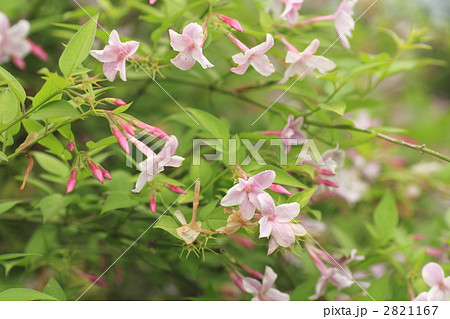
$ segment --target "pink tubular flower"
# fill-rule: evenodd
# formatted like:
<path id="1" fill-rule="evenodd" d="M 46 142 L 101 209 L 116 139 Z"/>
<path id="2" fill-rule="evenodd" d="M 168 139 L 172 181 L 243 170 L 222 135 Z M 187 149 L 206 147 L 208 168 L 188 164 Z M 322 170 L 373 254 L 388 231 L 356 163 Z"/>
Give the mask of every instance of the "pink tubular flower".
<path id="1" fill-rule="evenodd" d="M 133 122 L 136 124 L 137 128 L 138 127 L 150 134 L 162 139 L 167 140 L 169 139 L 169 136 L 161 129 L 157 127 L 152 126 L 142 122 L 136 121 Z"/>
<path id="2" fill-rule="evenodd" d="M 310 45 L 302 52 L 300 52 L 286 40 L 284 38 L 282 41 L 288 49 L 285 62 L 291 65 L 286 69 L 283 79 L 278 83 L 284 83 L 291 77 L 295 75 L 302 77 L 306 75 L 313 74 L 316 68 L 320 73 L 324 74 L 336 68 L 336 65 L 331 61 L 325 57 L 319 56 L 314 55 L 319 47 L 320 43 L 319 39 L 314 39 Z"/>
<path id="3" fill-rule="evenodd" d="M 275 72 L 275 68 L 270 62 L 269 58 L 265 54 L 274 44 L 274 40 L 271 34 L 266 34 L 266 41 L 250 49 L 237 39 L 230 34 L 228 36 L 232 42 L 236 44 L 245 53 L 239 53 L 232 56 L 233 61 L 239 65 L 231 70 L 232 72 L 241 75 L 245 73 L 250 65 L 254 67 L 257 72 L 264 76 L 269 76 Z"/>
<path id="4" fill-rule="evenodd" d="M 152 212 L 155 213 L 157 208 L 156 200 L 154 195 L 152 192 L 150 199 L 149 205 Z"/>
<path id="5" fill-rule="evenodd" d="M 292 27 L 297 21 L 298 19 L 299 14 L 298 12 L 301 8 L 303 4 L 304 0 L 279 0 L 284 3 L 285 3 L 285 7 L 283 12 L 281 13 L 280 18 L 283 20 L 288 20 L 288 28 Z"/>
<path id="6" fill-rule="evenodd" d="M 71 174 L 71 176 L 67 182 L 67 189 L 66 193 L 71 193 L 76 185 L 76 181 L 77 171 L 74 169 L 72 169 Z"/>
<path id="7" fill-rule="evenodd" d="M 12 61 L 15 66 L 21 70 L 25 70 L 26 68 L 26 64 L 25 60 L 21 58 L 16 56 L 12 56 Z"/>
<path id="8" fill-rule="evenodd" d="M 37 57 L 41 60 L 45 62 L 47 62 L 49 57 L 48 56 L 47 54 L 41 46 L 35 43 L 30 40 L 27 40 L 30 45 L 31 49 L 31 53 Z"/>
<path id="9" fill-rule="evenodd" d="M 139 46 L 139 42 L 133 41 L 121 42 L 119 35 L 116 30 L 113 30 L 110 35 L 108 43 L 103 50 L 91 50 L 90 53 L 94 58 L 103 63 L 103 72 L 109 81 L 113 82 L 115 79 L 119 71 L 120 77 L 123 81 L 127 81 L 126 76 L 126 61 L 131 58 L 133 54 L 137 51 Z"/>
<path id="10" fill-rule="evenodd" d="M 422 275 L 423 279 L 431 289 L 427 292 L 423 292 L 416 297 L 415 301 L 450 301 L 450 276 L 446 277 L 444 271 L 440 265 L 436 263 L 432 262 L 425 265 L 422 270 Z"/>
<path id="11" fill-rule="evenodd" d="M 149 182 L 159 173 L 163 171 L 165 167 L 181 167 L 184 158 L 179 156 L 174 156 L 175 153 L 178 146 L 178 141 L 175 136 L 171 136 L 162 149 L 158 154 L 149 154 L 146 160 L 142 161 L 139 165 L 141 172 L 137 181 L 135 187 L 132 192 L 136 193 L 140 192 L 147 182 Z"/>
<path id="12" fill-rule="evenodd" d="M 257 280 L 253 278 L 247 277 L 243 278 L 242 283 L 245 291 L 253 295 L 252 301 L 289 301 L 290 298 L 288 294 L 282 292 L 272 287 L 277 277 L 277 275 L 270 266 L 266 266 L 264 276 L 261 283 Z"/>
<path id="13" fill-rule="evenodd" d="M 118 106 L 124 106 L 128 104 L 121 99 L 114 98 L 113 100 L 112 98 L 112 103 Z"/>
<path id="14" fill-rule="evenodd" d="M 358 0 L 343 0 L 334 14 L 335 26 L 336 31 L 340 42 L 345 48 L 350 49 L 350 44 L 348 38 L 352 38 L 351 32 L 354 28 L 355 23 L 353 19 L 353 15 L 354 13 L 353 9 Z"/>
<path id="15" fill-rule="evenodd" d="M 291 113 L 288 117 L 288 121 L 286 125 L 280 133 L 280 137 L 282 141 L 285 145 L 285 154 L 289 153 L 291 146 L 290 140 L 294 138 L 297 142 L 297 145 L 300 145 L 304 143 L 307 137 L 305 133 L 300 129 L 303 123 L 303 117 L 300 117 L 294 120 L 294 117 Z"/>
<path id="16" fill-rule="evenodd" d="M 102 173 L 103 177 L 109 180 L 112 180 L 111 173 L 110 175 L 109 171 L 101 167 L 99 167 L 99 168 Z"/>
<path id="17" fill-rule="evenodd" d="M 88 163 L 88 165 L 94 177 L 103 184 L 104 182 L 104 176 L 102 172 L 98 166 L 93 162 L 89 160 Z"/>
<path id="18" fill-rule="evenodd" d="M 300 209 L 300 205 L 297 203 L 290 203 L 288 204 L 283 204 L 276 207 L 273 206 L 266 210 L 261 211 L 263 216 L 259 221 L 260 227 L 260 238 L 266 237 L 270 236 L 268 256 L 280 246 L 285 247 L 291 247 L 295 242 L 295 236 L 303 236 L 307 233 L 304 228 L 293 220 L 299 215 Z"/>
<path id="19" fill-rule="evenodd" d="M 70 143 L 69 141 L 67 148 L 68 146 L 68 150 L 71 152 L 74 151 L 75 145 L 73 141 L 71 141 Z"/>
<path id="20" fill-rule="evenodd" d="M 237 20 L 221 14 L 214 12 L 218 18 L 222 21 L 226 23 L 236 30 L 240 32 L 244 31 L 243 30 L 242 27 L 238 21 Z"/>
<path id="21" fill-rule="evenodd" d="M 253 176 L 246 180 L 239 178 L 239 182 L 228 190 L 227 194 L 222 199 L 220 203 L 223 206 L 227 207 L 239 205 L 243 218 L 249 220 L 254 216 L 256 207 L 260 210 L 267 206 L 275 206 L 272 197 L 267 193 L 263 191 L 271 186 L 275 178 L 275 172 L 272 170 L 267 170 Z"/>
<path id="22" fill-rule="evenodd" d="M 184 190 L 180 187 L 170 184 L 166 184 L 168 183 L 164 184 L 172 191 L 179 194 L 186 194 L 186 191 Z"/>
<path id="23" fill-rule="evenodd" d="M 118 143 L 126 153 L 127 154 L 129 154 L 129 147 L 127 138 L 122 134 L 118 128 L 113 128 L 112 131 L 118 142 Z"/>
<path id="24" fill-rule="evenodd" d="M 202 48 L 204 43 L 205 38 L 203 32 L 203 28 L 197 23 L 189 23 L 183 30 L 182 34 L 179 34 L 171 29 L 169 30 L 170 44 L 175 51 L 180 52 L 171 62 L 178 68 L 184 71 L 191 69 L 194 66 L 196 61 L 205 69 L 214 67 L 203 54 Z"/>
<path id="25" fill-rule="evenodd" d="M 272 184 L 268 189 L 269 189 L 275 192 L 280 194 L 284 194 L 290 196 L 292 195 L 287 189 L 280 185 L 276 184 Z"/>
<path id="26" fill-rule="evenodd" d="M 26 39 L 30 29 L 30 25 L 28 21 L 24 20 L 20 20 L 18 23 L 11 27 L 8 17 L 4 13 L 0 12 L 0 63 L 8 62 L 12 56 L 16 64 L 21 68 L 25 68 L 25 63 L 22 59 L 31 52 L 31 45 Z"/>

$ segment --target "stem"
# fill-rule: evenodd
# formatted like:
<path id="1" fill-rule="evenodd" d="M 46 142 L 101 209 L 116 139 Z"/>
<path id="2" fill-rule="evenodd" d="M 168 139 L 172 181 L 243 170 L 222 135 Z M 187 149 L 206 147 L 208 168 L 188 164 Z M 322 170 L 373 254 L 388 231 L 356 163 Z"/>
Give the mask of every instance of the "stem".
<path id="1" fill-rule="evenodd" d="M 191 224 L 195 224 L 196 222 L 197 212 L 199 203 L 200 187 L 200 180 L 197 180 L 195 184 L 194 194 L 193 209 L 193 213 L 192 217 Z"/>
<path id="2" fill-rule="evenodd" d="M 317 22 L 324 21 L 328 21 L 333 20 L 335 19 L 335 15 L 333 14 L 330 15 L 322 16 L 311 18 L 307 20 L 301 21 L 295 25 L 299 27 L 308 25 L 313 24 Z"/>
<path id="3" fill-rule="evenodd" d="M 305 123 L 310 125 L 327 128 L 334 129 L 349 130 L 356 131 L 368 134 L 376 134 L 376 137 L 390 142 L 395 144 L 416 150 L 422 153 L 426 153 L 433 156 L 448 162 L 450 163 L 450 157 L 449 157 L 431 149 L 427 148 L 425 144 L 419 145 L 414 144 L 397 139 L 389 136 L 382 133 L 379 133 L 373 130 L 367 129 L 362 129 L 349 125 L 335 125 L 306 120 Z"/>

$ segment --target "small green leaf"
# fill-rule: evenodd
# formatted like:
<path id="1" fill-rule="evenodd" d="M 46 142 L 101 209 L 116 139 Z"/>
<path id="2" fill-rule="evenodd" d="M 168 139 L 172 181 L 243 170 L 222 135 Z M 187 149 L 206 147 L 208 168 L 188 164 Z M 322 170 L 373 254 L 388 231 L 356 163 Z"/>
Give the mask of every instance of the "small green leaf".
<path id="1" fill-rule="evenodd" d="M 391 238 L 396 227 L 398 223 L 398 213 L 396 204 L 393 194 L 387 191 L 375 209 L 374 214 L 374 222 L 376 230 L 380 238 L 386 240 Z"/>
<path id="2" fill-rule="evenodd" d="M 10 201 L 6 202 L 0 203 L 0 214 L 1 214 L 7 211 L 13 207 L 17 204 L 21 202 L 22 201 Z"/>
<path id="3" fill-rule="evenodd" d="M 0 123 L 7 124 L 19 117 L 20 113 L 20 107 L 19 102 L 17 98 L 14 94 L 9 88 L 5 88 L 0 94 Z"/>
<path id="4" fill-rule="evenodd" d="M 130 194 L 122 192 L 118 191 L 120 192 L 111 192 L 106 199 L 103 205 L 103 207 L 101 213 L 102 214 L 106 212 L 120 209 L 124 208 L 128 208 L 138 206 L 139 202 L 131 197 Z"/>
<path id="5" fill-rule="evenodd" d="M 42 256 L 41 254 L 31 253 L 10 253 L 6 254 L 0 255 L 0 261 L 10 260 L 24 257 L 33 256 Z"/>
<path id="6" fill-rule="evenodd" d="M 43 104 L 54 98 L 58 94 L 65 88 L 71 84 L 71 82 L 60 76 L 55 73 L 48 73 L 46 77 L 45 76 L 46 81 L 39 92 L 35 96 L 33 100 L 33 106 L 38 106 Z"/>
<path id="7" fill-rule="evenodd" d="M 347 107 L 345 103 L 342 101 L 338 101 L 338 102 L 327 104 L 320 104 L 319 107 L 325 110 L 331 111 L 338 114 L 342 116 L 345 112 Z"/>
<path id="8" fill-rule="evenodd" d="M 199 123 L 201 128 L 206 130 L 211 133 L 213 138 L 221 139 L 224 141 L 224 145 L 227 145 L 229 137 L 229 131 L 227 126 L 221 120 L 207 112 L 198 109 L 188 108 L 187 110 L 193 115 Z"/>
<path id="9" fill-rule="evenodd" d="M 54 101 L 48 103 L 43 106 L 37 111 L 31 114 L 29 118 L 33 120 L 41 120 L 50 118 L 65 117 L 77 117 L 81 114 L 76 110 L 74 108 L 69 102 L 62 100 Z"/>
<path id="10" fill-rule="evenodd" d="M 66 166 L 67 165 L 55 157 L 42 152 L 33 152 L 32 154 L 33 156 L 41 167 L 46 171 L 63 179 L 69 176 L 69 168 Z"/>
<path id="11" fill-rule="evenodd" d="M 301 205 L 299 206 L 302 208 L 306 206 L 309 202 L 310 200 L 317 188 L 310 188 L 293 195 L 289 198 L 288 202 L 296 202 Z"/>
<path id="12" fill-rule="evenodd" d="M 67 45 L 59 60 L 59 66 L 61 71 L 63 75 L 67 77 L 71 75 L 74 70 L 83 63 L 86 58 L 87 58 L 92 47 L 96 32 L 97 26 L 98 14 L 92 19 L 91 19 L 77 31 Z"/>
<path id="13" fill-rule="evenodd" d="M 172 217 L 164 215 L 163 216 L 162 215 L 156 224 L 155 224 L 154 228 L 159 228 L 164 230 L 172 235 L 178 239 L 180 239 L 180 238 L 177 233 L 176 229 L 180 226 L 176 220 Z"/>
<path id="14" fill-rule="evenodd" d="M 7 162 L 9 161 L 7 155 L 4 153 L 0 151 L 0 161 L 3 162 Z"/>
<path id="15" fill-rule="evenodd" d="M 365 134 L 359 137 L 353 139 L 347 140 L 345 140 L 339 143 L 340 147 L 344 149 L 346 148 L 359 146 L 360 145 L 371 142 L 377 135 L 377 133 L 373 133 L 371 134 Z"/>
<path id="16" fill-rule="evenodd" d="M 9 87 L 11 90 L 22 104 L 25 102 L 26 97 L 26 93 L 22 86 L 17 79 L 10 74 L 10 73 L 0 66 L 0 82 L 6 82 Z"/>
<path id="17" fill-rule="evenodd" d="M 61 215 L 65 215 L 66 209 L 66 202 L 62 194 L 55 193 L 57 194 L 52 194 L 41 199 L 39 206 L 41 210 L 43 217 L 43 224 L 50 220 L 54 220 L 61 216 Z"/>
<path id="18" fill-rule="evenodd" d="M 66 296 L 62 288 L 58 282 L 54 278 L 50 278 L 50 279 L 44 289 L 43 292 L 58 299 L 58 300 L 65 301 L 67 300 Z"/>
<path id="19" fill-rule="evenodd" d="M 50 300 L 57 301 L 58 299 L 49 295 L 48 294 L 31 289 L 23 288 L 13 288 L 0 292 L 0 301 L 22 301 L 45 300 Z"/>

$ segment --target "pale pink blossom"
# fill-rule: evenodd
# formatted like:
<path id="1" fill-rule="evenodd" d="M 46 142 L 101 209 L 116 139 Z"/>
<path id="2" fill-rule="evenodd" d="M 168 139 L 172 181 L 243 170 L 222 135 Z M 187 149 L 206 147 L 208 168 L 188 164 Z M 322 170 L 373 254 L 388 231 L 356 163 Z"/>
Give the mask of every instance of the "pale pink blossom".
<path id="1" fill-rule="evenodd" d="M 237 20 L 221 14 L 214 12 L 218 18 L 222 21 L 226 23 L 231 27 L 240 32 L 244 31 L 243 30 L 242 26 L 240 24 Z"/>
<path id="2" fill-rule="evenodd" d="M 265 54 L 274 44 L 274 40 L 271 34 L 266 34 L 266 41 L 250 49 L 237 39 L 230 34 L 228 36 L 232 42 L 236 44 L 245 53 L 239 53 L 232 56 L 233 61 L 239 65 L 231 69 L 232 72 L 241 75 L 245 73 L 250 65 L 254 67 L 257 72 L 264 76 L 269 76 L 275 72 L 275 67 L 271 63 L 269 59 Z"/>
<path id="3" fill-rule="evenodd" d="M 302 125 L 304 120 L 302 116 L 294 120 L 294 117 L 291 113 L 288 117 L 288 121 L 286 125 L 281 132 L 280 137 L 282 141 L 285 145 L 284 153 L 288 154 L 291 148 L 291 140 L 296 140 L 296 145 L 300 145 L 304 143 L 307 137 L 305 132 L 303 132 L 300 128 Z"/>
<path id="4" fill-rule="evenodd" d="M 422 276 L 427 285 L 432 288 L 427 292 L 423 292 L 417 296 L 416 301 L 450 301 L 450 276 L 446 277 L 444 271 L 440 265 L 436 263 L 432 262 L 425 265 L 422 270 Z"/>
<path id="5" fill-rule="evenodd" d="M 181 167 L 184 158 L 179 156 L 174 156 L 178 146 L 178 141 L 175 136 L 171 136 L 159 153 L 157 154 L 148 153 L 149 156 L 143 161 L 139 163 L 139 167 L 141 171 L 140 175 L 132 192 L 139 193 L 145 185 L 146 183 L 151 181 L 157 174 L 163 172 L 165 167 Z"/>
<path id="6" fill-rule="evenodd" d="M 270 266 L 266 266 L 264 276 L 262 280 L 262 283 L 257 280 L 253 278 L 247 277 L 243 278 L 242 283 L 245 291 L 253 295 L 252 301 L 289 301 L 290 298 L 288 294 L 281 292 L 273 287 L 275 281 L 277 277 L 277 275 Z"/>
<path id="7" fill-rule="evenodd" d="M 139 42 L 133 41 L 121 42 L 119 35 L 115 29 L 110 34 L 108 43 L 103 50 L 91 50 L 90 53 L 94 58 L 103 63 L 103 72 L 109 81 L 114 81 L 119 71 L 120 77 L 123 81 L 127 81 L 126 76 L 126 63 L 133 55 L 137 51 L 139 46 Z"/>
<path id="8" fill-rule="evenodd" d="M 169 30 L 170 44 L 175 51 L 180 52 L 171 62 L 178 68 L 184 71 L 191 69 L 194 66 L 196 61 L 205 69 L 214 67 L 203 54 L 203 49 L 202 49 L 205 39 L 203 32 L 203 28 L 197 23 L 189 23 L 183 30 L 181 35 L 173 30 Z"/>
<path id="9" fill-rule="evenodd" d="M 275 206 L 272 197 L 267 193 L 263 191 L 270 187 L 274 180 L 276 175 L 273 170 L 266 170 L 251 177 L 247 180 L 240 178 L 238 183 L 228 190 L 227 194 L 222 199 L 220 203 L 223 206 L 228 207 L 238 205 L 242 213 L 242 217 L 247 220 L 250 220 L 254 215 L 256 208 L 261 211 L 267 206 Z"/>
<path id="10" fill-rule="evenodd" d="M 354 7 L 358 0 L 343 0 L 334 14 L 335 28 L 340 42 L 345 48 L 350 49 L 350 44 L 348 38 L 352 38 L 351 32 L 354 28 L 355 23 L 353 19 L 354 11 Z"/>
<path id="11" fill-rule="evenodd" d="M 314 55 L 317 51 L 321 42 L 317 39 L 314 39 L 310 45 L 302 52 L 299 51 L 292 45 L 283 38 L 283 42 L 288 49 L 285 62 L 291 65 L 286 69 L 283 79 L 279 83 L 285 83 L 291 76 L 297 75 L 300 77 L 307 75 L 313 74 L 316 68 L 320 73 L 325 74 L 336 68 L 336 64 L 330 60 L 322 56 Z"/>
<path id="12" fill-rule="evenodd" d="M 13 26 L 11 26 L 8 17 L 2 12 L 0 12 L 0 63 L 8 62 L 12 57 L 17 65 L 21 68 L 25 68 L 25 64 L 23 58 L 31 52 L 31 46 L 26 38 L 29 32 L 30 28 L 30 23 L 25 20 L 21 20 Z"/>
<path id="13" fill-rule="evenodd" d="M 260 238 L 269 237 L 270 235 L 268 255 L 275 251 L 279 246 L 287 248 L 292 246 L 296 240 L 295 236 L 303 236 L 307 234 L 304 228 L 293 220 L 299 215 L 300 209 L 300 205 L 297 203 L 290 203 L 288 204 L 283 204 L 276 207 L 274 206 L 269 206 L 262 210 L 263 217 L 259 220 L 260 228 Z"/>
<path id="14" fill-rule="evenodd" d="M 292 27 L 297 21 L 298 19 L 299 13 L 298 13 L 301 8 L 303 4 L 304 0 L 278 0 L 285 4 L 285 7 L 283 11 L 280 16 L 281 20 L 287 20 L 288 22 L 288 28 Z"/>

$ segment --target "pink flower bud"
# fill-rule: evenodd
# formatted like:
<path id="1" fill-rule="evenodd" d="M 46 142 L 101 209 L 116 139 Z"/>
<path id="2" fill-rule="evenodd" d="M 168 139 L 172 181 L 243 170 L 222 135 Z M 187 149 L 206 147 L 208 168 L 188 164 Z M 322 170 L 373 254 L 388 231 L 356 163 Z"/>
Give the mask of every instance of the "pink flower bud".
<path id="1" fill-rule="evenodd" d="M 169 139 L 169 136 L 162 130 L 160 128 L 154 127 L 145 123 L 137 121 L 135 121 L 135 123 L 138 127 L 151 134 L 157 137 L 162 139 L 167 140 Z"/>
<path id="2" fill-rule="evenodd" d="M 113 179 L 112 178 L 109 172 L 110 171 L 108 171 L 105 169 L 101 167 L 99 167 L 99 168 L 102 173 L 102 174 L 104 177 L 105 178 L 109 180 Z"/>
<path id="3" fill-rule="evenodd" d="M 240 32 L 244 31 L 243 30 L 242 26 L 240 24 L 237 20 L 221 14 L 214 12 L 218 18 L 222 21 L 226 23 L 231 27 L 235 29 Z"/>
<path id="4" fill-rule="evenodd" d="M 237 234 L 234 234 L 230 236 L 231 239 L 245 247 L 249 249 L 253 249 L 255 245 L 254 244 L 252 240 L 250 238 L 242 236 Z"/>
<path id="5" fill-rule="evenodd" d="M 12 60 L 14 64 L 17 67 L 21 70 L 25 70 L 26 68 L 26 64 L 24 60 L 23 59 L 16 56 L 12 56 Z"/>
<path id="6" fill-rule="evenodd" d="M 103 184 L 104 182 L 104 177 L 102 172 L 96 164 L 91 161 L 89 161 L 88 164 L 89 168 L 90 168 L 92 173 L 95 178 Z"/>
<path id="7" fill-rule="evenodd" d="M 91 282 L 100 286 L 106 287 L 108 288 L 109 286 L 110 285 L 99 277 L 91 274 L 86 273 L 80 270 L 74 270 L 74 273 L 82 277 L 87 279 Z"/>
<path id="8" fill-rule="evenodd" d="M 166 183 L 165 185 L 172 191 L 179 194 L 186 194 L 186 193 L 182 188 L 169 184 Z"/>
<path id="9" fill-rule="evenodd" d="M 29 40 L 27 40 L 31 47 L 31 53 L 43 61 L 46 62 L 48 61 L 48 56 L 47 54 L 42 47 L 35 43 Z"/>
<path id="10" fill-rule="evenodd" d="M 443 256 L 443 251 L 440 249 L 433 247 L 429 247 L 431 246 L 425 248 L 427 249 L 425 250 L 426 254 L 430 255 L 431 256 L 436 257 L 438 258 Z"/>
<path id="11" fill-rule="evenodd" d="M 122 106 L 127 105 L 127 103 L 120 99 L 114 99 L 112 100 L 113 104 L 114 104 L 118 106 Z"/>
<path id="12" fill-rule="evenodd" d="M 328 170 L 322 169 L 320 169 L 316 168 L 315 171 L 316 172 L 319 174 L 330 176 L 334 176 L 335 174 L 332 172 Z"/>
<path id="13" fill-rule="evenodd" d="M 282 194 L 288 195 L 290 196 L 292 195 L 287 189 L 280 185 L 276 184 L 272 184 L 269 188 L 271 190 L 277 193 Z"/>
<path id="14" fill-rule="evenodd" d="M 154 195 L 152 193 L 150 200 L 149 206 L 150 206 L 152 212 L 155 213 L 157 208 L 156 200 Z"/>
<path id="15" fill-rule="evenodd" d="M 156 0 L 149 0 L 149 4 L 152 5 L 156 3 L 158 1 Z"/>
<path id="16" fill-rule="evenodd" d="M 71 176 L 67 182 L 67 189 L 66 193 L 71 193 L 73 190 L 76 184 L 76 180 L 77 172 L 75 169 L 72 169 L 71 174 Z"/>
<path id="17" fill-rule="evenodd" d="M 243 293 L 247 293 L 247 292 L 242 283 L 242 279 L 241 281 L 234 273 L 230 272 L 229 271 L 229 276 L 230 278 L 234 283 Z"/>
<path id="18" fill-rule="evenodd" d="M 259 272 L 255 270 L 244 264 L 241 264 L 241 266 L 247 273 L 256 278 L 262 280 L 264 276 Z"/>
<path id="19" fill-rule="evenodd" d="M 122 134 L 119 129 L 115 128 L 112 129 L 113 133 L 116 138 L 118 142 L 118 143 L 127 154 L 129 154 L 129 146 L 127 140 Z"/>
<path id="20" fill-rule="evenodd" d="M 72 152 L 74 150 L 75 146 L 74 142 L 72 141 L 68 143 L 68 147 L 67 145 L 69 151 Z"/>
<path id="21" fill-rule="evenodd" d="M 228 38 L 237 46 L 244 52 L 246 52 L 250 50 L 248 47 L 239 40 L 229 33 L 228 35 L 227 33 Z"/>
<path id="22" fill-rule="evenodd" d="M 337 188 L 340 186 L 336 184 L 329 180 L 320 178 L 318 177 L 316 177 L 315 180 L 317 182 L 323 184 L 327 186 L 329 186 Z"/>
<path id="23" fill-rule="evenodd" d="M 135 136 L 135 132 L 133 127 L 130 125 L 124 122 L 120 122 L 121 127 L 130 135 L 133 136 Z"/>

